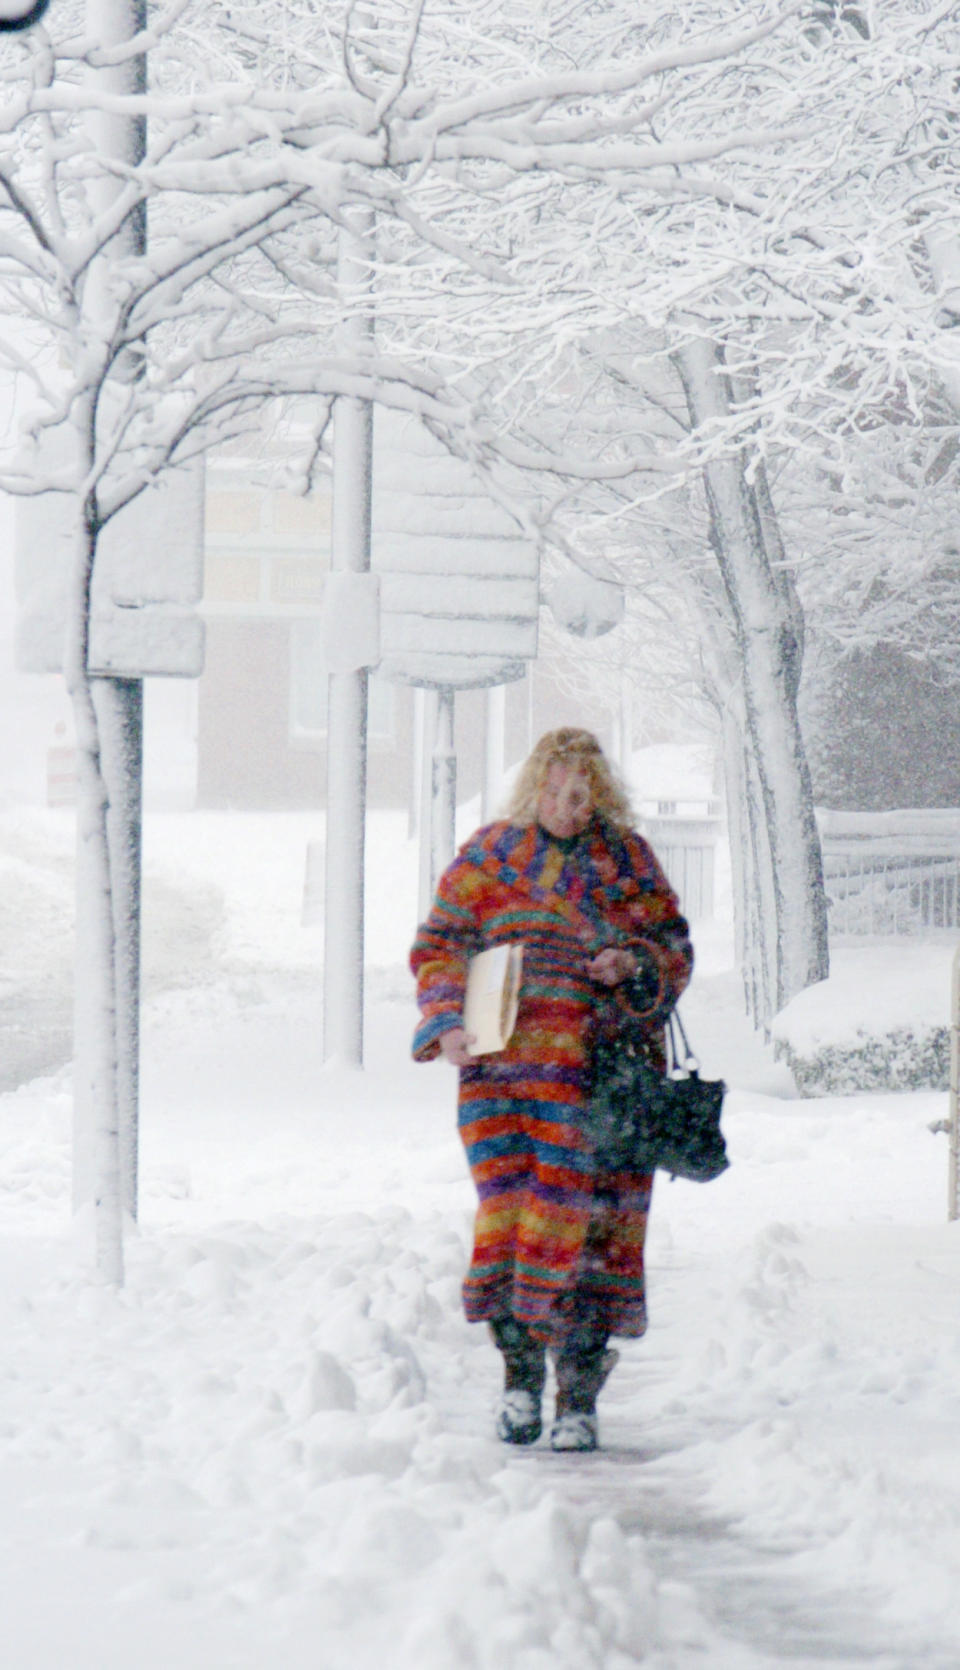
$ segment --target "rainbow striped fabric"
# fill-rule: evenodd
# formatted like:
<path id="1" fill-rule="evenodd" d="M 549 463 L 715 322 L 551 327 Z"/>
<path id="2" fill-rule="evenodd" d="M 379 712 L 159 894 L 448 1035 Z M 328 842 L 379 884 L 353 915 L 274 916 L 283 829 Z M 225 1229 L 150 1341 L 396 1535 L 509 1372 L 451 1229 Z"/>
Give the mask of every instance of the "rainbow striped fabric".
<path id="1" fill-rule="evenodd" d="M 479 1058 L 460 1073 L 459 1128 L 479 1198 L 472 1260 L 463 1290 L 466 1316 L 474 1322 L 512 1314 L 545 1339 L 562 1338 L 571 1307 L 587 1296 L 608 1332 L 637 1337 L 646 1327 L 643 1256 L 651 1177 L 596 1172 L 584 1122 L 594 1026 L 605 1023 L 614 999 L 586 977 L 584 962 L 603 945 L 622 944 L 643 953 L 650 972 L 643 1015 L 655 1049 L 662 1046 L 662 1022 L 689 979 L 693 960 L 686 926 L 675 897 L 647 842 L 597 817 L 574 845 L 556 843 L 539 826 L 491 825 L 472 836 L 441 878 L 433 907 L 410 953 L 422 1016 L 412 1047 L 416 1060 L 434 1059 L 442 1032 L 460 1025 L 468 959 L 478 950 L 510 940 L 524 946 L 523 979 L 516 1029 L 504 1052 Z"/>

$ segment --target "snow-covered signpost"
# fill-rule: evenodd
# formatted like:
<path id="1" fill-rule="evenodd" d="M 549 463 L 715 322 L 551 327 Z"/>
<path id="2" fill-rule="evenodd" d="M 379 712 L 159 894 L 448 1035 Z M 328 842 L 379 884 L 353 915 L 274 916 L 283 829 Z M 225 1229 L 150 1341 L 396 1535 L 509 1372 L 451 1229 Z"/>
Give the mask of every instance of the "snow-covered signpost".
<path id="1" fill-rule="evenodd" d="M 504 776 L 506 760 L 505 753 L 506 685 L 501 684 L 486 687 L 484 699 L 484 744 L 483 773 L 481 791 L 481 823 L 485 824 L 493 820 Z"/>
<path id="2" fill-rule="evenodd" d="M 368 670 L 379 660 L 379 607 L 376 578 L 370 574 L 373 406 L 369 400 L 345 394 L 334 403 L 334 438 L 331 567 L 324 610 L 324 657 L 328 674 L 328 748 L 325 884 L 324 1011 L 324 1060 L 360 1067 L 363 1056 L 364 879 Z M 338 281 L 344 308 L 343 334 L 359 363 L 371 352 L 374 336 L 372 288 L 373 224 L 369 210 L 350 208 L 340 234 Z"/>
<path id="3" fill-rule="evenodd" d="M 951 989 L 949 1130 L 948 1221 L 956 1221 L 960 1214 L 960 947 L 953 959 Z"/>

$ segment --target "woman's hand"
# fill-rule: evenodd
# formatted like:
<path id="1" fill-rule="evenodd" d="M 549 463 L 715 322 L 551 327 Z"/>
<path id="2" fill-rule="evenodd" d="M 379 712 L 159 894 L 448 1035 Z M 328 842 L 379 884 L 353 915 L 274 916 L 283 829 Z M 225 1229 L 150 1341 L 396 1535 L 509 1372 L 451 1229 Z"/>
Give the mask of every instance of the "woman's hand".
<path id="1" fill-rule="evenodd" d="M 472 1063 L 476 1058 L 469 1052 L 468 1045 L 475 1043 L 475 1036 L 466 1032 L 462 1027 L 450 1029 L 441 1034 L 439 1041 L 440 1050 L 445 1060 L 458 1067 L 464 1067 Z"/>
<path id="2" fill-rule="evenodd" d="M 638 964 L 634 952 L 615 946 L 607 946 L 586 962 L 585 968 L 589 978 L 604 985 L 612 987 L 636 974 Z"/>

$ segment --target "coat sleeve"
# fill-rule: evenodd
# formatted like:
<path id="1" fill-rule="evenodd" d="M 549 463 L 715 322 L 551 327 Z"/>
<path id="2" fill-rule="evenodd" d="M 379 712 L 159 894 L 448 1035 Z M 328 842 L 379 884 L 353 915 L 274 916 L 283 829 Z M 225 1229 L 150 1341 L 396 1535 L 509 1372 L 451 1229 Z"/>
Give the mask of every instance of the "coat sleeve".
<path id="1" fill-rule="evenodd" d="M 690 979 L 693 967 L 693 953 L 687 921 L 680 912 L 678 900 L 648 843 L 638 836 L 631 836 L 629 846 L 635 875 L 641 886 L 641 892 L 632 908 L 633 930 L 626 941 L 638 959 L 637 974 L 618 988 L 618 998 L 638 1019 L 663 1022 L 679 1000 Z"/>
<path id="2" fill-rule="evenodd" d="M 427 919 L 419 928 L 410 955 L 410 966 L 417 982 L 417 999 L 422 1018 L 414 1036 L 412 1050 L 415 1061 L 430 1061 L 440 1053 L 439 1039 L 443 1033 L 461 1026 L 468 960 L 480 948 L 481 938 L 472 897 L 477 891 L 478 880 L 476 867 L 458 857 L 441 876 L 433 906 Z"/>

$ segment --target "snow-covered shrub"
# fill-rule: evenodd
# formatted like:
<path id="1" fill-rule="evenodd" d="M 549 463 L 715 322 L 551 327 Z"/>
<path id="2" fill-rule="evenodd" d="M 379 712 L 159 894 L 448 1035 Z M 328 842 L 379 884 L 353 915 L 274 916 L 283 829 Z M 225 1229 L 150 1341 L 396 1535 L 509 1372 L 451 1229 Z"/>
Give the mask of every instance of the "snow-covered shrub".
<path id="1" fill-rule="evenodd" d="M 775 1053 L 789 1065 L 800 1093 L 805 1096 L 842 1095 L 874 1090 L 889 1091 L 949 1088 L 950 1035 L 948 1027 L 915 1030 L 909 1027 L 901 1027 L 880 1036 L 858 1035 L 845 1044 L 828 1045 L 806 1054 L 796 1052 L 787 1040 L 776 1038 Z"/>
<path id="2" fill-rule="evenodd" d="M 885 939 L 832 950 L 830 978 L 803 991 L 774 1018 L 772 1034 L 776 1055 L 789 1065 L 802 1096 L 855 1094 L 860 1092 L 947 1089 L 949 1082 L 950 1045 L 949 1016 L 952 960 L 957 946 L 953 935 L 922 940 Z"/>

